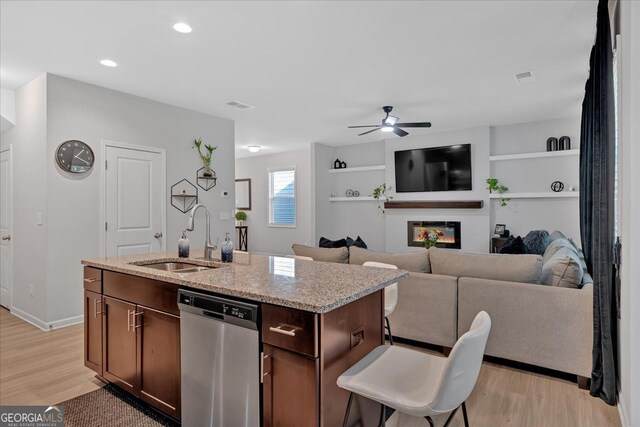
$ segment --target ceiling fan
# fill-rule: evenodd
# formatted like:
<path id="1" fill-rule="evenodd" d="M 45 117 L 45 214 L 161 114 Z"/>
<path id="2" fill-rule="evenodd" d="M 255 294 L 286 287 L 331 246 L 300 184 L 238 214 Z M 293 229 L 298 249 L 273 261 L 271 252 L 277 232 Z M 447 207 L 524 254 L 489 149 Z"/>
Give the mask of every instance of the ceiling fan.
<path id="1" fill-rule="evenodd" d="M 390 113 L 394 107 L 390 106 L 384 106 L 382 108 L 386 115 L 382 120 L 380 125 L 372 125 L 350 126 L 348 128 L 362 128 L 373 127 L 374 129 L 369 130 L 357 135 L 362 136 L 378 130 L 385 132 L 392 132 L 401 137 L 408 135 L 409 133 L 400 128 L 409 128 L 410 127 L 419 128 L 427 128 L 431 127 L 431 122 L 398 123 L 399 118 L 395 116 L 391 116 Z"/>

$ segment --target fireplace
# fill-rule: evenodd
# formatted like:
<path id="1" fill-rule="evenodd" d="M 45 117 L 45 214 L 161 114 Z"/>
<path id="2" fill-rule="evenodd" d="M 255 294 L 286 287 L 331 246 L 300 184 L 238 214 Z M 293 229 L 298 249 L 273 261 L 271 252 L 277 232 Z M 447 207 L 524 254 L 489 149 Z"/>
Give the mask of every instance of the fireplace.
<path id="1" fill-rule="evenodd" d="M 420 237 L 423 231 L 434 229 L 442 232 L 443 236 L 436 242 L 436 247 L 442 248 L 461 249 L 461 222 L 445 221 L 408 221 L 407 226 L 407 230 L 408 246 L 420 247 L 424 247 L 424 243 Z"/>

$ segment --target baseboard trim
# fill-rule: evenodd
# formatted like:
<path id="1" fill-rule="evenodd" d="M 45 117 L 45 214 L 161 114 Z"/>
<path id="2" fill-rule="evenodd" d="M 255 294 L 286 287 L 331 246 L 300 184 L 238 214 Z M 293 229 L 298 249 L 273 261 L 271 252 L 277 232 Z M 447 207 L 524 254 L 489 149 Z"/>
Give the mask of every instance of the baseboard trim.
<path id="1" fill-rule="evenodd" d="M 58 320 L 51 322 L 46 322 L 22 310 L 15 307 L 10 308 L 10 313 L 21 319 L 44 331 L 49 331 L 81 323 L 85 320 L 83 315 L 76 316 Z"/>
<path id="2" fill-rule="evenodd" d="M 619 399 L 617 407 L 618 409 L 619 414 L 622 427 L 631 427 L 631 424 L 628 417 L 628 413 L 624 404 L 624 402 L 622 398 L 622 395 L 619 395 Z"/>
<path id="3" fill-rule="evenodd" d="M 11 307 L 10 311 L 12 315 L 13 315 L 23 320 L 44 331 L 49 331 L 50 329 L 47 324 L 47 323 L 40 319 L 22 310 L 15 307 Z"/>

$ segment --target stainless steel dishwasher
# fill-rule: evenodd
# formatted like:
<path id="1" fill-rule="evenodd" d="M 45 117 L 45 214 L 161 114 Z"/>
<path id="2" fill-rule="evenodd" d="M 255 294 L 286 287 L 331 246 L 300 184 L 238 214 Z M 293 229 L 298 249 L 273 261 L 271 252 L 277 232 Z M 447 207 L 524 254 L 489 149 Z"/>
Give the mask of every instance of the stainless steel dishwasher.
<path id="1" fill-rule="evenodd" d="M 179 295 L 181 342 L 181 420 L 183 427 L 258 427 L 260 423 L 260 393 L 258 311 L 258 305 L 233 300 L 181 289 Z"/>

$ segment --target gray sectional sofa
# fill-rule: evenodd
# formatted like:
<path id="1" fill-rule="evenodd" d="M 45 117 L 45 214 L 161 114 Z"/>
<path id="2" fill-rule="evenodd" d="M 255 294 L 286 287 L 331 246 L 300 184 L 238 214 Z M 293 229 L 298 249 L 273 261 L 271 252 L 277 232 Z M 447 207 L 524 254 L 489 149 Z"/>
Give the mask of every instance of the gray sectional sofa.
<path id="1" fill-rule="evenodd" d="M 409 277 L 399 283 L 397 308 L 390 317 L 393 336 L 436 345 L 451 349 L 458 337 L 468 330 L 475 315 L 484 309 L 492 317 L 492 329 L 485 351 L 489 355 L 577 375 L 579 385 L 586 387 L 586 380 L 591 374 L 591 361 L 593 328 L 592 308 L 593 300 L 592 284 L 580 284 L 579 289 L 541 284 L 544 257 L 537 255 L 472 254 L 442 249 L 400 254 L 383 254 L 355 247 L 334 249 L 313 248 L 294 244 L 294 253 L 318 260 L 362 264 L 368 260 L 392 264 L 410 272 Z"/>

